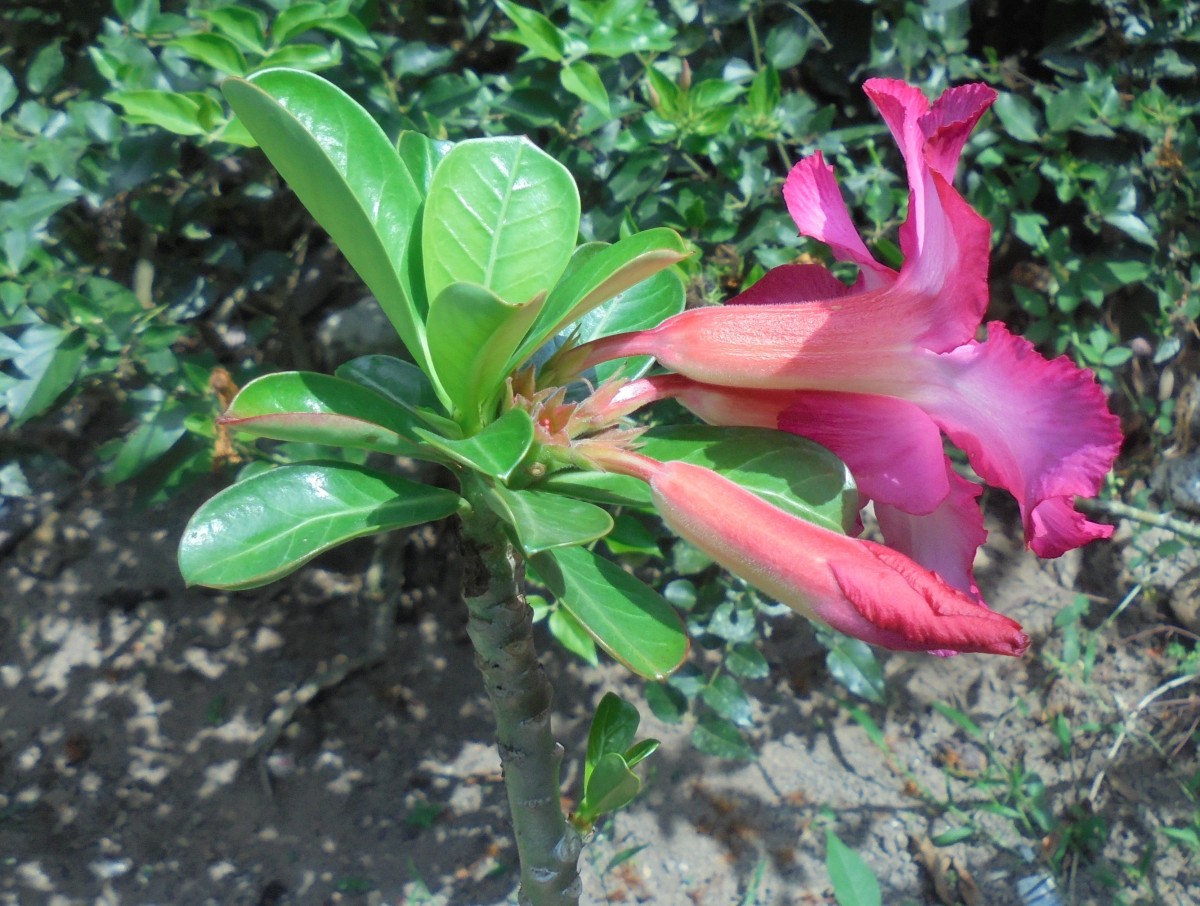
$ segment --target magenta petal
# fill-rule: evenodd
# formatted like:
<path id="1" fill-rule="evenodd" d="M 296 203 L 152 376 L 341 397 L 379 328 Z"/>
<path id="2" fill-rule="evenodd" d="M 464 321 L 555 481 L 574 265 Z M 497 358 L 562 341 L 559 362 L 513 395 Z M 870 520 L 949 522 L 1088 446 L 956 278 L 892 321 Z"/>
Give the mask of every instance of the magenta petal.
<path id="1" fill-rule="evenodd" d="M 895 273 L 889 268 L 878 263 L 869 252 L 852 222 L 839 187 L 833 175 L 833 168 L 826 164 L 819 150 L 814 155 L 801 161 L 793 167 L 784 184 L 783 194 L 787 207 L 801 234 L 828 244 L 840 260 L 852 261 L 861 267 L 864 278 L 864 288 L 871 289 L 888 284 L 895 279 Z"/>
<path id="2" fill-rule="evenodd" d="M 930 109 L 929 101 L 920 89 L 899 80 L 877 78 L 868 80 L 863 87 L 885 121 L 910 168 L 921 159 L 924 136 L 917 121 Z"/>
<path id="3" fill-rule="evenodd" d="M 1090 372 L 1079 368 L 1064 356 L 1048 361 L 1025 339 L 1011 334 L 1000 322 L 991 322 L 986 343 L 973 342 L 951 352 L 932 357 L 938 378 L 915 400 L 967 454 L 975 471 L 988 483 L 1009 490 L 1020 504 L 1028 545 L 1042 556 L 1053 556 L 1110 533 L 1110 527 L 1092 523 L 1073 511 L 1073 496 L 1095 496 L 1114 461 L 1121 443 L 1119 420 L 1108 411 L 1104 393 Z"/>
<path id="4" fill-rule="evenodd" d="M 846 463 L 862 493 L 874 500 L 894 505 L 912 513 L 930 513 L 940 505 L 950 491 L 946 475 L 941 434 L 935 423 L 914 404 L 895 398 L 862 394 L 814 391 L 796 393 L 790 405 L 779 414 L 779 429 L 805 437 L 828 448 Z"/>
<path id="5" fill-rule="evenodd" d="M 980 118 L 996 99 L 997 93 L 984 83 L 972 83 L 947 90 L 935 101 L 930 110 L 919 118 L 919 126 L 925 138 L 925 158 L 929 166 L 948 181 L 952 181 L 963 146 Z"/>
<path id="6" fill-rule="evenodd" d="M 926 299 L 926 327 L 916 339 L 924 346 L 936 352 L 947 351 L 973 339 L 986 310 L 988 302 L 988 265 L 990 249 L 990 226 L 940 175 L 929 173 L 927 177 L 933 189 L 926 197 L 925 217 L 919 250 L 901 271 L 904 289 Z"/>
<path id="7" fill-rule="evenodd" d="M 978 599 L 980 595 L 973 574 L 973 564 L 976 553 L 987 537 L 978 500 L 982 490 L 980 486 L 959 476 L 943 456 L 950 492 L 932 513 L 916 515 L 880 501 L 875 501 L 875 513 L 886 543 L 937 574 L 950 585 Z"/>
<path id="8" fill-rule="evenodd" d="M 752 305 L 796 303 L 840 298 L 854 292 L 853 288 L 842 282 L 821 264 L 793 264 L 775 267 L 768 271 L 748 289 L 729 300 L 727 304 L 748 304 Z"/>

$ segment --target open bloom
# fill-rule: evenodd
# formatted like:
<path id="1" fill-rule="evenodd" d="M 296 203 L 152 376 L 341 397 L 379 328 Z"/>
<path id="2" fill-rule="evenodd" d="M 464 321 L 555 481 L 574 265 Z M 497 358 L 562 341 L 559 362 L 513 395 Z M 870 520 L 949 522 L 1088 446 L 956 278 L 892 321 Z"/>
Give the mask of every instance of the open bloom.
<path id="1" fill-rule="evenodd" d="M 784 199 L 801 233 L 828 243 L 837 257 L 858 264 L 861 276 L 851 288 L 818 264 L 777 267 L 728 305 L 689 310 L 649 330 L 598 339 L 576 351 L 585 366 L 628 355 L 651 355 L 674 373 L 629 389 L 642 398 L 674 396 L 711 424 L 773 426 L 824 444 L 848 464 L 865 497 L 873 499 L 885 540 L 969 594 L 977 594 L 971 573 L 972 558 L 984 535 L 976 485 L 957 476 L 943 452 L 943 434 L 961 449 L 980 478 L 1013 494 L 1020 506 L 1027 543 L 1040 556 L 1055 556 L 1093 539 L 1109 536 L 1113 528 L 1091 522 L 1074 509 L 1074 496 L 1094 496 L 1120 448 L 1120 429 L 1092 375 L 1063 357 L 1050 361 L 998 322 L 988 323 L 986 340 L 975 338 L 986 308 L 989 226 L 954 189 L 952 180 L 965 140 L 996 94 L 979 83 L 948 90 L 932 106 L 918 89 L 898 81 L 874 79 L 864 85 L 903 153 L 910 192 L 908 216 L 899 233 L 904 262 L 898 272 L 874 260 L 854 228 L 836 182 L 820 153 L 797 164 L 785 182 Z"/>
<path id="2" fill-rule="evenodd" d="M 890 649 L 941 653 L 978 652 L 1017 656 L 1025 651 L 1029 641 L 1016 622 L 991 610 L 894 549 L 873 542 L 850 538 L 788 514 L 712 470 L 684 462 L 660 462 L 635 453 L 610 453 L 601 464 L 609 470 L 629 474 L 648 482 L 656 508 L 668 526 L 735 574 L 810 619 L 819 620 L 844 633 Z"/>

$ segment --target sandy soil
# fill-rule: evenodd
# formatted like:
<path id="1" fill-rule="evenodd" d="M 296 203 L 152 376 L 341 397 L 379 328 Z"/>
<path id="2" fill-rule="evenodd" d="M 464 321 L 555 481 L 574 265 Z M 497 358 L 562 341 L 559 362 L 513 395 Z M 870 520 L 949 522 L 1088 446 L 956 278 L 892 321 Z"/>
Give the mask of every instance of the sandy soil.
<path id="1" fill-rule="evenodd" d="M 436 529 L 419 529 L 397 546 L 399 613 L 389 661 L 355 676 L 303 709 L 267 757 L 245 757 L 266 715 L 314 671 L 366 649 L 374 606 L 360 579 L 373 547 L 360 542 L 261 592 L 229 595 L 181 587 L 173 551 L 186 516 L 210 488 L 163 511 L 133 512 L 122 493 L 81 486 L 27 503 L 26 527 L 0 540 L 5 593 L 0 614 L 0 904 L 495 904 L 515 902 L 513 853 L 488 712 L 452 589 L 457 576 L 453 545 Z M 1145 694 L 1178 673 L 1162 656 L 1161 616 L 1145 598 L 1102 632 L 1095 672 L 1086 684 L 1058 674 L 1036 653 L 1020 660 L 886 656 L 890 705 L 863 707 L 882 728 L 891 756 L 884 756 L 844 706 L 808 628 L 795 619 L 776 622 L 765 650 L 773 673 L 756 686 L 755 762 L 728 762 L 698 754 L 688 742 L 689 727 L 643 722 L 665 745 L 649 762 L 646 796 L 603 826 L 584 854 L 585 902 L 706 906 L 834 903 L 823 859 L 827 827 L 864 856 L 882 882 L 884 903 L 1020 904 L 1028 903 L 1200 902 L 1200 870 L 1158 832 L 1194 820 L 1195 804 L 1182 791 L 1198 767 L 1184 708 L 1144 708 L 1110 763 L 1115 728 Z M 1021 832 L 1018 822 L 985 811 L 984 750 L 931 707 L 934 701 L 952 704 L 987 729 L 999 757 L 1040 774 L 1055 814 L 1086 816 L 1088 791 L 1104 768 L 1094 807 L 1110 828 L 1099 852 L 1069 858 L 1056 894 L 1048 891 L 1046 855 L 1057 842 Z M 1016 552 L 998 531 L 979 576 L 994 606 L 1022 620 L 1040 647 L 1057 651 L 1051 620 L 1084 587 L 1096 596 L 1094 624 L 1125 594 L 1105 552 L 1050 565 Z M 557 689 L 557 729 L 573 760 L 567 790 L 573 789 L 590 709 L 608 687 L 639 701 L 639 685 L 613 666 L 590 670 L 542 636 L 545 659 Z M 930 851 L 928 839 L 961 821 L 921 797 L 920 788 L 954 799 L 979 828 L 970 840 Z M 1059 713 L 1077 730 L 1067 758 L 1050 726 Z M 1119 863 L 1135 863 L 1148 852 L 1143 881 L 1132 880 Z"/>

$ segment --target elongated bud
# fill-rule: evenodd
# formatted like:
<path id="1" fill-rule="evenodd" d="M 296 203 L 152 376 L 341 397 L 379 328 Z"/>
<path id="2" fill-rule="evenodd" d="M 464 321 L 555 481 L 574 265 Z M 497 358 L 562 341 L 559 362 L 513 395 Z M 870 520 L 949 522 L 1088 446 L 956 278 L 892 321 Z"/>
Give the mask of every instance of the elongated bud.
<path id="1" fill-rule="evenodd" d="M 713 471 L 686 462 L 659 462 L 634 454 L 621 454 L 604 465 L 647 481 L 663 522 L 723 566 L 802 615 L 823 622 L 844 633 L 885 648 L 939 653 L 974 652 L 1019 656 L 1029 643 L 1018 623 L 988 609 L 905 556 L 883 545 L 843 536 L 786 513 Z"/>

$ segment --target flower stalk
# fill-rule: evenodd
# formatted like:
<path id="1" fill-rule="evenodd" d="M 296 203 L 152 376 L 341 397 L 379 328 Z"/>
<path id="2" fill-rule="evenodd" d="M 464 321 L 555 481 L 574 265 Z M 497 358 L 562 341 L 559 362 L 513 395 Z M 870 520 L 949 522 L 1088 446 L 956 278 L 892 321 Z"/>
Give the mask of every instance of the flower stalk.
<path id="1" fill-rule="evenodd" d="M 564 750 L 554 737 L 551 721 L 552 687 L 535 652 L 531 613 L 524 596 L 524 562 L 503 530 L 503 526 L 482 501 L 482 489 L 465 480 L 464 493 L 474 510 L 461 518 L 459 539 L 463 563 L 462 592 L 469 614 L 468 631 L 497 723 L 497 739 L 521 870 L 520 902 L 525 906 L 578 906 L 581 890 L 577 864 L 582 845 L 580 834 L 567 822 L 561 806 L 560 779 Z"/>

